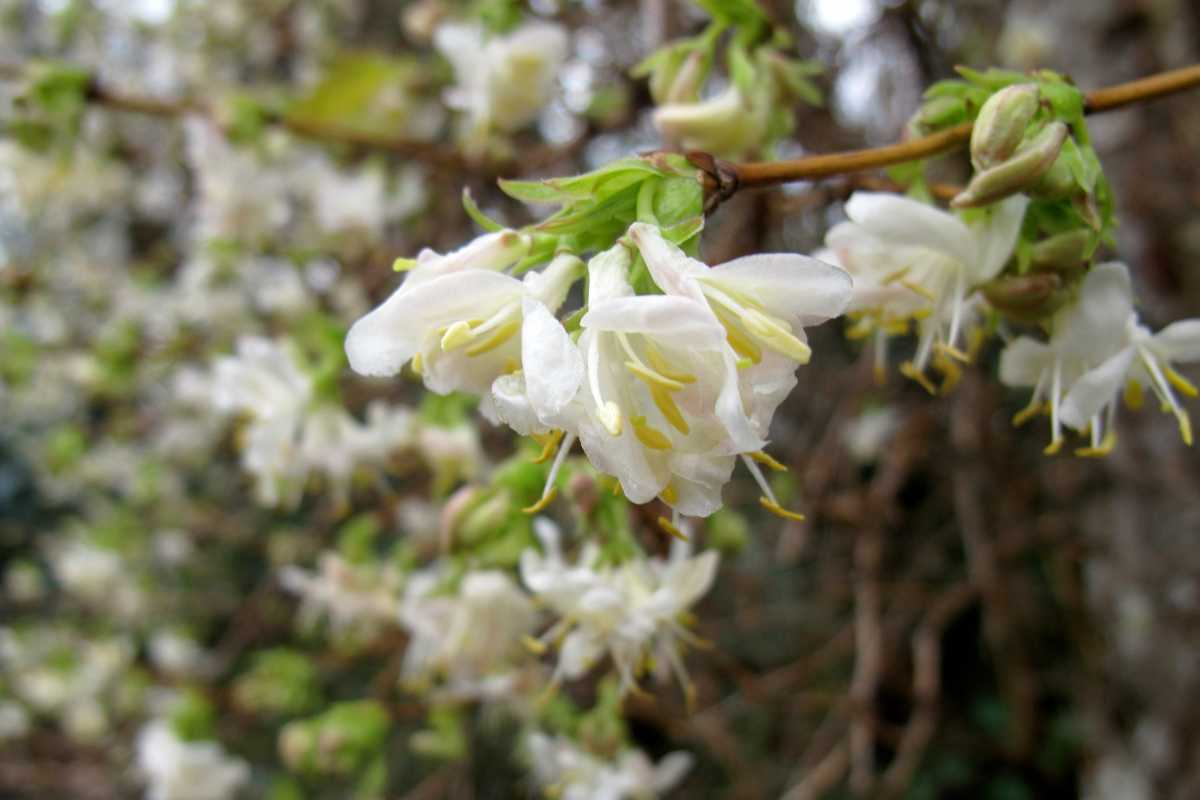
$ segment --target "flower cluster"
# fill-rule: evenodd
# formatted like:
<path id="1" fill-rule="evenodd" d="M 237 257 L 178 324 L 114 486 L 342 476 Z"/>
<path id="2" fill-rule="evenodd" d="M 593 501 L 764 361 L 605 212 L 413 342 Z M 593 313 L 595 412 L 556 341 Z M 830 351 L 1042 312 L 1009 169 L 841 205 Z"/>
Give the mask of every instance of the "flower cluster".
<path id="1" fill-rule="evenodd" d="M 542 270 L 511 274 L 531 248 L 530 234 L 509 230 L 490 233 L 445 256 L 426 250 L 414 261 L 407 279 L 386 302 L 356 323 L 345 339 L 352 368 L 366 375 L 394 375 L 408 362 L 432 392 L 466 391 L 481 394 L 483 414 L 559 448 L 539 509 L 551 500 L 555 473 L 577 439 L 597 469 L 617 478 L 626 497 L 637 504 L 660 498 L 681 515 L 707 516 L 721 506 L 721 492 L 739 456 L 760 482 L 766 507 L 784 514 L 753 459 L 771 461 L 763 454 L 773 413 L 795 384 L 794 370 L 811 358 L 803 329 L 841 314 L 850 300 L 851 280 L 842 269 L 794 253 L 749 256 L 711 268 L 685 254 L 654 225 L 634 223 L 620 241 L 584 263 L 572 253 L 556 254 Z M 575 282 L 586 275 L 587 305 L 567 316 L 571 331 L 556 316 Z M 655 293 L 636 292 L 635 264 L 646 269 Z"/>

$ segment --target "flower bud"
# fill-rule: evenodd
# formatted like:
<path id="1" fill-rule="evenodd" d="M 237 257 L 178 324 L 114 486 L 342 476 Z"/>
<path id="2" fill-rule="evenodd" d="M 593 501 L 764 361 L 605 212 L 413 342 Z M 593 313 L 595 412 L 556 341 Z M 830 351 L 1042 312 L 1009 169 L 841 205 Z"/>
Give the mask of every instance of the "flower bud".
<path id="1" fill-rule="evenodd" d="M 1072 272 L 1084 266 L 1094 249 L 1095 239 L 1093 233 L 1085 229 L 1077 229 L 1057 234 L 1039 242 L 1032 249 L 1030 262 L 1034 270 L 1045 272 Z"/>
<path id="2" fill-rule="evenodd" d="M 995 93 L 984 103 L 973 126 L 970 147 L 972 163 L 977 171 L 982 171 L 1008 159 L 1018 148 L 1029 124 L 1037 110 L 1039 102 L 1039 90 L 1035 84 L 1020 84 L 1006 87 Z"/>
<path id="3" fill-rule="evenodd" d="M 706 76 L 706 60 L 703 54 L 699 52 L 691 52 L 678 66 L 670 76 L 669 82 L 664 81 L 665 85 L 660 88 L 661 94 L 654 94 L 661 104 L 682 103 L 696 102 L 699 98 L 699 92 Z"/>
<path id="4" fill-rule="evenodd" d="M 1062 286 L 1062 279 L 1056 273 L 1037 273 L 1021 276 L 999 278 L 984 285 L 982 290 L 989 303 L 1002 312 L 1021 321 L 1034 322 L 1052 313 L 1061 304 L 1063 297 L 1057 293 Z"/>
<path id="5" fill-rule="evenodd" d="M 1029 193 L 1038 199 L 1049 200 L 1061 200 L 1070 197 L 1079 187 L 1068 163 L 1068 156 L 1061 153 L 1044 175 L 1030 188 Z"/>
<path id="6" fill-rule="evenodd" d="M 934 130 L 960 120 L 965 113 L 965 106 L 961 98 L 943 96 L 930 99 L 921 106 L 909 123 L 922 131 Z"/>
<path id="7" fill-rule="evenodd" d="M 1033 186 L 1052 165 L 1062 148 L 1068 134 L 1068 127 L 1059 121 L 1048 125 L 1007 160 L 976 174 L 964 191 L 952 200 L 951 205 L 956 208 L 966 208 L 987 205 Z"/>

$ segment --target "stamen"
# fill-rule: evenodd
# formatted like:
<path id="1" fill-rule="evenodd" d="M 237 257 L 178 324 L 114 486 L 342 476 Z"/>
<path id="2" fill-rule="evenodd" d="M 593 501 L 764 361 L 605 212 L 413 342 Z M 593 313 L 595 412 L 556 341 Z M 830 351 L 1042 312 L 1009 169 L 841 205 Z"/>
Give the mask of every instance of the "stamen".
<path id="1" fill-rule="evenodd" d="M 470 357 L 477 356 L 490 351 L 502 345 L 521 330 L 521 319 L 512 319 L 497 328 L 491 336 L 470 346 L 465 350 L 465 354 Z"/>
<path id="2" fill-rule="evenodd" d="M 1032 418 L 1040 413 L 1048 410 L 1047 405 L 1039 401 L 1035 394 L 1035 399 L 1025 408 L 1015 414 L 1012 419 L 1012 423 L 1015 427 L 1019 427 L 1023 425 Z"/>
<path id="3" fill-rule="evenodd" d="M 740 317 L 750 331 L 764 341 L 767 345 L 788 357 L 805 365 L 811 358 L 812 351 L 808 345 L 793 334 L 786 322 L 777 319 L 754 309 L 746 309 Z"/>
<path id="4" fill-rule="evenodd" d="M 668 483 L 666 487 L 660 492 L 659 497 L 665 502 L 670 505 L 674 505 L 677 501 L 678 497 L 678 493 L 673 484 Z"/>
<path id="5" fill-rule="evenodd" d="M 589 387 L 596 405 L 596 415 L 604 428 L 611 436 L 616 437 L 621 435 L 622 427 L 622 415 L 619 407 L 614 401 L 606 401 L 602 395 L 599 382 L 599 339 L 593 338 L 587 350 Z"/>
<path id="6" fill-rule="evenodd" d="M 789 468 L 765 452 L 760 450 L 748 454 L 753 460 L 766 466 L 773 471 L 782 472 L 787 472 Z"/>
<path id="7" fill-rule="evenodd" d="M 475 338 L 471 325 L 468 321 L 460 320 L 449 326 L 443 333 L 441 340 L 441 350 L 448 352 L 466 345 Z"/>
<path id="8" fill-rule="evenodd" d="M 652 386 L 648 389 L 655 404 L 670 424 L 683 435 L 687 435 L 690 430 L 689 426 L 680 409 L 671 396 L 665 389 L 656 386 Z"/>
<path id="9" fill-rule="evenodd" d="M 1168 364 L 1164 362 L 1163 367 L 1163 371 L 1169 383 L 1186 396 L 1194 398 L 1200 395 L 1200 390 L 1183 376 Z"/>
<path id="10" fill-rule="evenodd" d="M 673 391 L 678 391 L 684 389 L 684 384 L 666 377 L 650 369 L 643 364 L 631 360 L 625 362 L 626 368 L 645 383 L 652 388 L 656 386 Z"/>
<path id="11" fill-rule="evenodd" d="M 659 516 L 656 521 L 660 529 L 673 537 L 682 541 L 688 541 L 687 535 L 669 520 L 665 517 Z"/>
<path id="12" fill-rule="evenodd" d="M 967 364 L 971 363 L 971 358 L 968 354 L 949 344 L 938 342 L 933 345 L 934 349 L 939 352 L 962 363 Z"/>
<path id="13" fill-rule="evenodd" d="M 543 445 L 543 451 L 531 461 L 535 464 L 540 464 L 544 463 L 554 456 L 558 448 L 559 443 L 562 439 L 565 431 L 561 430 L 555 430 L 547 434 L 532 434 L 531 438 Z"/>
<path id="14" fill-rule="evenodd" d="M 1181 406 L 1171 390 L 1169 383 L 1160 370 L 1157 360 L 1140 347 L 1138 353 L 1143 363 L 1147 368 L 1161 395 L 1165 410 L 1175 414 L 1177 419 L 1182 439 L 1189 447 L 1192 443 L 1192 429 L 1190 419 L 1186 411 Z"/>
<path id="15" fill-rule="evenodd" d="M 522 637 L 522 642 L 527 649 L 532 653 L 539 656 L 544 655 L 548 649 L 547 645 L 541 641 L 527 634 Z"/>
<path id="16" fill-rule="evenodd" d="M 912 361 L 907 361 L 900 365 L 899 370 L 902 374 L 915 381 L 924 388 L 932 395 L 937 395 L 937 389 L 927 376 L 918 370 Z"/>
<path id="17" fill-rule="evenodd" d="M 411 360 L 411 366 L 413 373 L 419 377 L 423 375 L 423 359 L 421 353 L 416 353 Z"/>
<path id="18" fill-rule="evenodd" d="M 1050 399 L 1050 407 L 1052 440 L 1043 452 L 1047 455 L 1053 455 L 1058 453 L 1063 443 L 1059 413 L 1059 405 L 1061 401 L 1061 359 L 1056 358 L 1053 366 Z"/>
<path id="19" fill-rule="evenodd" d="M 765 496 L 759 498 L 759 504 L 775 515 L 784 519 L 800 522 L 805 520 L 806 518 L 803 514 L 791 511 L 770 500 Z"/>
<path id="20" fill-rule="evenodd" d="M 1126 384 L 1123 395 L 1123 399 L 1127 407 L 1132 410 L 1139 410 L 1142 406 L 1144 402 L 1144 393 L 1142 387 L 1137 381 L 1130 379 Z"/>
<path id="21" fill-rule="evenodd" d="M 647 423 L 644 416 L 636 416 L 630 418 L 636 437 L 646 448 L 654 450 L 669 450 L 673 448 L 670 438 L 665 434 Z"/>
<path id="22" fill-rule="evenodd" d="M 556 497 L 558 492 L 557 487 L 551 486 L 536 503 L 522 509 L 523 513 L 528 515 L 532 515 L 542 512 Z"/>
<path id="23" fill-rule="evenodd" d="M 869 319 L 864 317 L 858 320 L 846 328 L 844 335 L 850 340 L 860 340 L 866 338 L 874 332 L 875 328 L 873 322 Z"/>
<path id="24" fill-rule="evenodd" d="M 935 302 L 937 298 L 929 289 L 911 280 L 905 279 L 901 279 L 899 284 L 922 297 L 931 302 Z"/>
<path id="25" fill-rule="evenodd" d="M 719 307 L 712 308 L 725 330 L 727 340 L 730 345 L 739 356 L 750 361 L 754 364 L 760 363 L 762 359 L 762 350 L 751 339 L 743 334 L 735 321 L 731 318 Z"/>
<path id="26" fill-rule="evenodd" d="M 1111 453 L 1116 444 L 1116 437 L 1114 431 L 1110 430 L 1104 434 L 1102 441 L 1098 443 L 1094 442 L 1092 446 L 1083 448 L 1076 449 L 1075 454 L 1081 457 L 1101 457 L 1106 456 Z M 1093 422 L 1093 430 L 1098 423 Z"/>
<path id="27" fill-rule="evenodd" d="M 682 373 L 674 371 L 659 349 L 651 341 L 644 341 L 644 347 L 647 357 L 656 372 L 668 378 L 683 384 L 694 384 L 697 380 L 697 376 L 687 373 Z"/>

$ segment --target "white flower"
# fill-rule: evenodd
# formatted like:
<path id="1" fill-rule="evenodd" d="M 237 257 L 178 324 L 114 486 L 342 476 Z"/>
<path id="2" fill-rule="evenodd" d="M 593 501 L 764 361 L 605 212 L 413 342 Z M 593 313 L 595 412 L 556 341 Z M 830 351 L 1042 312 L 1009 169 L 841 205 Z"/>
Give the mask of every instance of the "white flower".
<path id="1" fill-rule="evenodd" d="M 659 228 L 636 222 L 628 233 L 637 244 L 656 283 L 668 294 L 692 297 L 707 304 L 724 329 L 728 343 L 738 355 L 744 403 L 749 410 L 759 436 L 766 438 L 774 411 L 795 385 L 795 367 L 807 363 L 811 355 L 803 328 L 817 325 L 842 314 L 851 300 L 852 278 L 839 267 L 799 254 L 776 253 L 747 256 L 711 268 L 688 255 L 663 237 Z"/>
<path id="2" fill-rule="evenodd" d="M 522 281 L 501 272 L 526 254 L 527 237 L 510 231 L 482 236 L 460 250 L 444 256 L 423 252 L 407 279 L 388 300 L 354 324 L 346 338 L 346 351 L 353 369 L 364 375 L 394 375 L 409 359 L 430 390 L 443 394 L 459 390 L 486 393 L 497 376 L 514 370 L 519 363 L 523 297 L 531 297 L 556 310 L 581 271 L 579 259 L 566 254 L 558 256 L 541 272 L 529 272 Z"/>
<path id="3" fill-rule="evenodd" d="M 607 762 L 584 750 L 574 741 L 563 736 L 552 737 L 535 731 L 527 735 L 526 745 L 534 775 L 538 783 L 560 800 L 622 800 L 626 798 L 654 798 L 669 791 L 679 784 L 693 763 L 690 754 L 680 751 L 667 754 L 656 766 L 640 749 L 626 749 L 615 762 Z"/>
<path id="4" fill-rule="evenodd" d="M 402 580 L 400 574 L 388 565 L 351 564 L 334 552 L 325 552 L 319 557 L 317 573 L 313 573 L 295 566 L 287 566 L 280 572 L 280 582 L 285 589 L 301 597 L 300 622 L 305 628 L 314 626 L 322 616 L 327 616 L 333 636 L 353 636 L 369 639 L 385 625 L 393 623 Z"/>
<path id="5" fill-rule="evenodd" d="M 211 741 L 185 742 L 178 737 L 165 720 L 156 720 L 146 725 L 139 734 L 137 741 L 137 764 L 148 781 L 147 800 L 231 800 L 250 778 L 250 768 L 243 760 L 227 755 L 219 743 Z"/>
<path id="6" fill-rule="evenodd" d="M 532 122 L 550 98 L 560 69 L 567 56 L 568 40 L 566 31 L 560 26 L 542 22 L 528 23 L 505 35 L 488 37 L 478 24 L 451 23 L 440 25 L 434 34 L 434 45 L 452 63 L 458 84 L 444 97 L 448 105 L 465 113 L 463 128 L 468 147 L 480 150 L 490 129 L 513 132 Z"/>
<path id="7" fill-rule="evenodd" d="M 547 310 L 528 303 L 523 335 L 522 368 L 525 393 L 534 416 L 542 425 L 568 432 L 546 487 L 577 436 L 594 467 L 618 478 L 628 499 L 641 504 L 659 495 L 680 513 L 706 516 L 721 506 L 720 490 L 732 471 L 733 453 L 760 448 L 763 442 L 753 430 L 740 399 L 733 351 L 725 345 L 723 329 L 705 305 L 690 298 L 659 295 L 635 296 L 626 275 L 632 260 L 627 248 L 619 244 L 589 262 L 589 304 L 577 345 L 571 342 L 564 328 Z M 497 408 L 520 428 L 524 422 L 501 402 Z"/>
<path id="8" fill-rule="evenodd" d="M 946 374 L 949 383 L 959 374 L 953 361 L 968 362 L 971 347 L 959 345 L 977 320 L 982 300 L 976 289 L 999 274 L 1015 247 L 1028 200 L 1018 194 L 988 208 L 983 219 L 967 224 L 956 216 L 920 202 L 893 194 L 856 192 L 845 205 L 849 221 L 836 226 L 825 236 L 829 251 L 820 255 L 842 266 L 854 279 L 853 297 L 848 314 L 858 322 L 849 332 L 856 337 L 875 334 L 877 350 L 877 369 L 881 375 L 886 366 L 886 338 L 906 333 L 910 320 L 918 322 L 919 340 L 916 356 L 900 370 L 933 392 L 933 385 L 924 374 L 931 361 Z"/>
<path id="9" fill-rule="evenodd" d="M 31 726 L 31 721 L 28 713 L 22 705 L 9 700 L 0 700 L 0 742 L 3 742 L 24 737 L 28 732 Z"/>
<path id="10" fill-rule="evenodd" d="M 404 676 L 411 683 L 421 683 L 440 673 L 445 676 L 448 691 L 459 697 L 494 693 L 507 685 L 515 664 L 524 653 L 522 641 L 532 630 L 536 620 L 534 605 L 507 574 L 497 571 L 468 572 L 454 593 L 438 592 L 445 576 L 428 571 L 411 575 L 399 610 L 400 620 L 412 636 L 405 654 Z"/>
<path id="11" fill-rule="evenodd" d="M 1143 387 L 1149 387 L 1165 409 L 1176 416 L 1184 442 L 1192 444 L 1191 420 L 1175 395 L 1175 390 L 1194 398 L 1198 390 L 1174 369 L 1172 362 L 1200 361 L 1200 319 L 1179 321 L 1154 334 L 1140 324 L 1133 306 L 1132 288 L 1127 267 L 1115 262 L 1095 266 L 1084 279 L 1077 299 L 1054 317 L 1050 341 L 1044 343 L 1027 337 L 1016 338 L 1001 354 L 1000 379 L 1009 386 L 1033 386 L 1032 403 L 1013 420 L 1019 424 L 1046 407 L 1051 416 L 1051 442 L 1046 451 L 1053 454 L 1062 446 L 1062 425 L 1090 434 L 1090 446 L 1076 451 L 1082 455 L 1104 455 L 1115 445 L 1114 421 L 1117 399 L 1124 389 L 1129 404 L 1139 406 Z"/>
<path id="12" fill-rule="evenodd" d="M 315 402 L 313 380 L 301 368 L 286 340 L 270 340 L 258 337 L 244 337 L 238 341 L 237 354 L 217 359 L 210 396 L 216 409 L 245 414 L 251 417 L 243 440 L 242 459 L 244 468 L 256 477 L 259 500 L 267 506 L 296 504 L 309 476 L 314 473 L 326 476 L 334 503 L 340 508 L 346 506 L 351 478 L 359 465 L 384 463 L 395 450 L 415 444 L 415 423 L 411 410 L 374 403 L 368 408 L 366 425 L 359 423 L 337 404 Z"/>
<path id="13" fill-rule="evenodd" d="M 761 91 L 749 96 L 742 92 L 734 83 L 723 91 L 704 101 L 671 103 L 660 106 L 653 112 L 653 122 L 660 135 L 670 145 L 687 150 L 694 149 L 729 158 L 742 157 L 760 147 L 768 134 L 771 107 L 768 93 Z"/>
<path id="14" fill-rule="evenodd" d="M 652 655 L 672 671 L 690 695 L 690 685 L 680 654 L 678 640 L 697 641 L 682 625 L 680 617 L 707 592 L 714 580 L 719 560 L 717 552 L 709 550 L 695 557 L 688 557 L 686 543 L 676 540 L 671 559 L 633 560 L 617 567 L 596 565 L 600 553 L 592 542 L 585 545 L 576 565 L 568 565 L 563 557 L 557 529 L 547 520 L 539 519 L 535 527 L 545 553 L 530 549 L 521 554 L 520 571 L 525 585 L 561 618 L 541 638 L 541 643 L 562 640 L 555 680 L 580 678 L 606 653 L 610 655 L 621 679 L 622 691 L 633 687 L 647 656 Z"/>

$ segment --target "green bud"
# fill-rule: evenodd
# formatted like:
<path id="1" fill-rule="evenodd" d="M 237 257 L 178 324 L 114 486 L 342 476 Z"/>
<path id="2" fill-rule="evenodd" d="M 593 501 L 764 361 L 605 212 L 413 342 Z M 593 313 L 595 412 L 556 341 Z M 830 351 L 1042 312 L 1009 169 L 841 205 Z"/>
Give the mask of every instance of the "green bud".
<path id="1" fill-rule="evenodd" d="M 1063 284 L 1059 274 L 1043 272 L 1021 276 L 999 278 L 983 285 L 983 292 L 989 303 L 1002 312 L 1019 320 L 1033 322 L 1045 317 L 1054 311 L 1061 303 L 1063 298 L 1059 291 Z"/>
<path id="2" fill-rule="evenodd" d="M 913 118 L 913 122 L 922 130 L 935 130 L 959 122 L 966 116 L 966 105 L 962 98 L 950 96 L 936 96 L 924 102 Z"/>
<path id="3" fill-rule="evenodd" d="M 1011 157 L 1021 143 L 1027 128 L 1039 106 L 1039 90 L 1035 84 L 1020 84 L 1006 87 L 992 95 L 980 110 L 973 127 L 970 145 L 972 163 L 977 171 L 982 171 Z"/>
<path id="4" fill-rule="evenodd" d="M 501 489 L 485 500 L 466 512 L 457 527 L 457 540 L 469 546 L 485 539 L 499 531 L 513 510 L 513 501 L 508 491 Z"/>
<path id="5" fill-rule="evenodd" d="M 1033 186 L 1050 167 L 1058 156 L 1068 135 L 1068 127 L 1060 122 L 1052 122 L 1007 160 L 976 174 L 964 191 L 952 200 L 951 205 L 956 208 L 967 208 L 987 205 Z"/>
<path id="6" fill-rule="evenodd" d="M 1064 153 L 1060 155 L 1046 172 L 1029 190 L 1030 194 L 1038 199 L 1051 200 L 1061 200 L 1069 197 L 1076 192 L 1078 185 L 1070 165 L 1068 156 Z"/>
<path id="7" fill-rule="evenodd" d="M 1054 235 L 1035 244 L 1031 252 L 1030 264 L 1034 270 L 1042 272 L 1072 272 L 1083 267 L 1094 251 L 1096 243 L 1095 235 L 1087 229 L 1076 229 Z"/>

